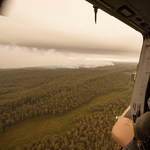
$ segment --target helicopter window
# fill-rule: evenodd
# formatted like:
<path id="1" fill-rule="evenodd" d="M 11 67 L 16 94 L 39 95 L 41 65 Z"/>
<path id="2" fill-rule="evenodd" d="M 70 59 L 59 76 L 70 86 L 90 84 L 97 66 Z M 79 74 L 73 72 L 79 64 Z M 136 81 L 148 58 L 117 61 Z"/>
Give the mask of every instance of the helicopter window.
<path id="1" fill-rule="evenodd" d="M 130 17 L 134 15 L 134 13 L 126 6 L 124 6 L 120 8 L 119 7 L 118 12 L 125 17 Z"/>
<path id="2" fill-rule="evenodd" d="M 140 22 L 142 21 L 142 19 L 138 17 L 135 19 Z"/>
<path id="3" fill-rule="evenodd" d="M 144 27 L 147 26 L 149 26 L 145 23 L 140 23 L 140 26 Z"/>

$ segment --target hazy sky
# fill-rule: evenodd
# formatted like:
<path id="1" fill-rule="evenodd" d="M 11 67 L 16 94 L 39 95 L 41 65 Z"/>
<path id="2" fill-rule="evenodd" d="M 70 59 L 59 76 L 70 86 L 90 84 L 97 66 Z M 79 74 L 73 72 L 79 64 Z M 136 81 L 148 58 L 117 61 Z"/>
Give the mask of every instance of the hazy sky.
<path id="1" fill-rule="evenodd" d="M 40 55 L 44 61 L 45 56 L 50 56 L 51 49 L 55 49 L 54 53 L 58 53 L 61 55 L 63 55 L 70 60 L 71 56 L 83 57 L 89 60 L 88 58 L 95 57 L 101 59 L 129 59 L 133 61 L 138 60 L 142 44 L 142 35 L 133 29 L 111 16 L 107 14 L 100 10 L 98 10 L 97 24 L 94 23 L 94 12 L 91 4 L 83 0 L 25 0 L 9 0 L 5 5 L 7 17 L 0 16 L 0 60 L 0 67 L 8 67 L 16 60 L 13 66 L 14 67 L 18 60 L 18 64 L 23 64 L 22 66 L 36 66 L 36 62 L 32 65 L 32 63 L 20 62 L 21 57 L 24 52 L 25 59 L 31 59 L 31 52 L 32 54 L 32 59 L 38 58 L 36 57 Z M 47 61 L 47 64 L 41 60 L 41 65 L 48 65 L 52 63 Z M 38 50 L 43 52 L 37 54 Z M 59 57 L 57 55 L 52 57 Z M 9 54 L 12 57 L 8 57 Z"/>

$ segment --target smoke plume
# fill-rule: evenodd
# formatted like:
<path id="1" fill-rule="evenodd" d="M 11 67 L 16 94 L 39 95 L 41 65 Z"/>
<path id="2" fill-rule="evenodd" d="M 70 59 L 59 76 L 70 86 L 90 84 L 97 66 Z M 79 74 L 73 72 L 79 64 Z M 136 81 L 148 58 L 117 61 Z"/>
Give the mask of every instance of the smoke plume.
<path id="1" fill-rule="evenodd" d="M 40 50 L 36 48 L 28 48 L 24 46 L 19 46 L 16 44 L 12 44 L 8 45 L 0 45 L 0 68 L 17 68 L 34 67 L 38 67 L 57 68 L 81 68 L 79 67 L 88 68 L 94 68 L 100 66 L 111 66 L 115 65 L 111 62 L 100 59 L 94 59 L 88 58 L 82 55 L 72 54 L 71 53 L 69 57 L 61 53 L 56 51 L 55 49 L 45 50 L 44 49 Z"/>

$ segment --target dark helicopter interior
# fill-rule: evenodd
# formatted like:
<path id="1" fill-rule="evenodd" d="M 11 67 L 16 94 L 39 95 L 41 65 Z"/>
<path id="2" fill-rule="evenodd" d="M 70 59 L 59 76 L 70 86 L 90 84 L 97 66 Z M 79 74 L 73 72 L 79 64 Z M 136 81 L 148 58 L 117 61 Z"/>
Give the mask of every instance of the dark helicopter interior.
<path id="1" fill-rule="evenodd" d="M 150 2 L 147 0 L 143 2 L 142 0 L 138 1 L 130 0 L 94 0 L 86 0 L 89 2 L 98 8 L 99 8 L 111 15 L 117 18 L 133 28 L 143 34 L 143 35 L 148 34 L 150 33 L 150 19 L 149 6 Z"/>

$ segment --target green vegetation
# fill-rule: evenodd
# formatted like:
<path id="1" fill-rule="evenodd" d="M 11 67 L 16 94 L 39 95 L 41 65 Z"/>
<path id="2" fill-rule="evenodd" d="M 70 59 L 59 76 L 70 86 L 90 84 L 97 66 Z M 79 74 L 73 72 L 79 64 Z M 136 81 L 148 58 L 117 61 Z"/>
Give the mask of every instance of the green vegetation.
<path id="1" fill-rule="evenodd" d="M 1 132 L 0 141 L 0 146 L 3 149 L 67 149 L 109 149 L 109 147 L 116 149 L 119 147 L 111 137 L 111 129 L 115 122 L 115 114 L 118 115 L 129 105 L 131 93 L 134 84 L 130 82 L 130 74 L 135 71 L 136 66 L 118 65 L 114 67 L 103 67 L 92 69 L 59 69 L 55 70 L 43 69 L 29 69 L 7 70 L 0 70 L 0 128 Z M 107 137 L 105 141 L 103 140 Z"/>

